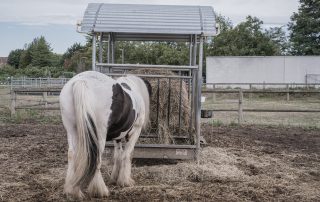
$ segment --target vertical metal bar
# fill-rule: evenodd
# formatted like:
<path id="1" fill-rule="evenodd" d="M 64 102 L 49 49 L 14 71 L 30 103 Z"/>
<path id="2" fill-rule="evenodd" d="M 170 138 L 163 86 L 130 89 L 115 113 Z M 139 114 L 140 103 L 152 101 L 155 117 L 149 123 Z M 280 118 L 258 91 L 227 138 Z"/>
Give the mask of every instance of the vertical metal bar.
<path id="1" fill-rule="evenodd" d="M 169 128 L 170 124 L 169 126 L 170 122 L 170 109 L 171 95 L 171 78 L 169 78 L 169 82 L 168 97 L 168 102 L 167 117 L 167 122 Z"/>
<path id="2" fill-rule="evenodd" d="M 196 78 L 196 71 L 194 70 L 191 71 L 192 76 L 192 80 L 190 84 L 191 84 L 191 104 L 190 125 L 190 140 L 192 137 L 192 129 L 194 125 L 194 114 L 195 96 L 196 98 L 195 94 Z M 197 52 L 196 54 L 197 46 L 197 39 L 196 35 L 194 35 L 192 43 L 192 65 L 195 65 L 196 63 L 196 58 Z"/>
<path id="3" fill-rule="evenodd" d="M 193 119 L 194 115 L 193 116 L 194 106 L 194 101 L 195 93 L 194 89 L 195 79 L 196 81 L 195 77 L 196 73 L 195 75 L 195 70 L 192 70 L 192 79 L 190 84 L 192 84 L 191 93 L 191 100 L 190 115 L 190 122 L 189 126 L 190 124 L 189 133 L 190 133 L 189 136 L 190 140 L 193 137 L 192 134 L 193 131 L 192 130 L 194 124 L 192 123 L 194 123 Z"/>
<path id="4" fill-rule="evenodd" d="M 121 57 L 122 59 L 122 64 L 124 64 L 124 48 L 121 49 L 122 53 Z"/>
<path id="5" fill-rule="evenodd" d="M 188 98 L 190 101 L 191 89 L 191 81 L 192 80 L 188 79 L 187 80 L 188 87 L 187 85 L 188 90 L 187 88 L 188 94 Z M 189 69 L 188 74 L 188 76 L 191 76 L 191 72 Z"/>
<path id="6" fill-rule="evenodd" d="M 179 89 L 179 135 L 181 132 L 181 113 L 182 105 L 181 107 L 182 103 L 182 78 L 179 78 L 180 83 L 179 86 L 180 84 Z M 179 73 L 180 77 L 181 75 L 181 70 Z"/>
<path id="7" fill-rule="evenodd" d="M 102 42 L 103 34 L 101 31 L 99 41 L 99 63 L 100 63 L 104 62 L 101 60 L 103 60 L 102 56 L 103 52 L 103 46 Z"/>
<path id="8" fill-rule="evenodd" d="M 158 136 L 159 134 L 158 132 L 159 128 L 159 106 L 160 102 L 159 104 L 160 100 L 160 80 L 158 77 L 157 82 L 157 87 L 158 85 L 157 92 L 157 108 L 156 123 L 157 129 L 156 129 L 157 131 Z"/>
<path id="9" fill-rule="evenodd" d="M 107 63 L 111 63 L 110 59 L 111 45 L 111 33 L 109 33 L 108 38 L 108 42 L 107 57 Z"/>
<path id="10" fill-rule="evenodd" d="M 111 36 L 112 36 L 111 39 L 111 50 L 112 48 L 111 53 L 111 60 L 113 64 L 115 61 L 115 46 L 114 33 L 112 33 Z"/>
<path id="11" fill-rule="evenodd" d="M 95 71 L 96 69 L 96 35 L 97 34 L 93 33 L 92 49 L 92 70 Z"/>
<path id="12" fill-rule="evenodd" d="M 203 58 L 203 36 L 200 36 L 199 56 L 199 65 L 197 81 L 197 93 L 196 116 L 196 155 L 196 159 L 199 163 L 200 151 L 200 130 L 201 122 L 200 124 L 201 118 L 201 95 L 202 77 Z"/>
<path id="13" fill-rule="evenodd" d="M 192 64 L 192 60 L 193 54 L 192 50 L 193 44 L 193 35 L 190 35 L 189 50 L 189 63 L 190 67 Z"/>
<path id="14" fill-rule="evenodd" d="M 193 35 L 190 35 L 189 50 L 189 63 L 190 67 L 193 63 L 192 64 L 193 56 L 193 51 L 192 53 L 193 49 L 192 50 L 193 46 Z M 188 80 L 188 97 L 190 100 L 191 84 L 191 80 Z M 192 72 L 191 74 L 191 70 L 189 70 L 188 73 L 189 75 L 187 76 L 191 76 Z"/>
<path id="15" fill-rule="evenodd" d="M 192 122 L 194 125 L 195 127 L 195 108 L 197 96 L 197 92 L 196 89 L 197 91 L 196 85 L 197 87 L 197 80 L 196 82 L 197 76 L 197 71 L 193 71 L 193 78 L 194 78 L 192 83 L 193 93 L 192 101 L 193 109 L 193 117 Z M 196 65 L 197 61 L 197 35 L 194 35 L 193 54 L 193 65 Z"/>

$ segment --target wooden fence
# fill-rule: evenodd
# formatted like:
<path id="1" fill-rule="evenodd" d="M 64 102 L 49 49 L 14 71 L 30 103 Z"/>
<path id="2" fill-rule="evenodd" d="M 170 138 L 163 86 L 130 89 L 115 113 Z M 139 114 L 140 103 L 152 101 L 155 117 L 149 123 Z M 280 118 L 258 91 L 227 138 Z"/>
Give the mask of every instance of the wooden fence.
<path id="1" fill-rule="evenodd" d="M 46 110 L 58 110 L 61 108 L 57 107 L 50 107 L 50 105 L 59 103 L 60 102 L 56 101 L 51 102 L 47 100 L 48 93 L 51 94 L 55 93 L 56 94 L 60 94 L 60 92 L 62 88 L 60 87 L 45 87 L 43 88 L 15 88 L 11 89 L 11 105 L 10 109 L 11 111 L 11 115 L 15 115 L 17 109 L 27 109 Z M 29 105 L 22 105 L 18 106 L 17 103 L 17 95 L 19 95 L 20 94 L 37 94 L 42 95 L 42 102 L 40 103 Z"/>
<path id="2" fill-rule="evenodd" d="M 304 109 L 243 109 L 243 94 L 248 93 L 250 98 L 252 94 L 261 93 L 283 93 L 287 94 L 287 101 L 291 100 L 290 99 L 290 94 L 299 93 L 312 94 L 316 94 L 320 93 L 320 88 L 315 88 L 314 84 L 310 84 L 308 89 L 305 84 L 298 84 L 300 85 L 304 85 L 304 88 L 300 89 L 289 88 L 294 84 L 282 84 L 287 86 L 286 88 L 278 89 L 266 88 L 256 89 L 251 86 L 257 85 L 273 86 L 280 85 L 278 82 L 277 84 L 271 83 L 254 83 L 250 84 L 244 84 L 252 87 L 248 89 L 226 89 L 208 88 L 208 85 L 215 85 L 215 84 L 204 84 L 204 88 L 202 89 L 202 93 L 211 94 L 215 102 L 215 94 L 238 94 L 238 109 L 210 109 L 211 111 L 216 112 L 238 112 L 238 122 L 240 125 L 243 121 L 243 112 L 295 112 L 312 113 L 316 113 L 320 112 L 320 110 L 312 109 L 308 110 Z M 15 114 L 17 109 L 26 109 L 49 110 L 59 110 L 59 107 L 50 107 L 50 105 L 59 103 L 57 102 L 50 102 L 46 100 L 48 93 L 54 93 L 59 94 L 61 90 L 61 87 L 38 87 L 36 88 L 32 87 L 30 88 L 15 88 L 11 89 L 11 115 Z M 42 94 L 43 101 L 40 103 L 32 105 L 23 105 L 17 106 L 16 104 L 17 94 L 26 94 L 28 93 L 33 93 Z M 224 85 L 236 85 L 236 82 L 231 84 L 223 84 Z M 222 84 L 216 84 L 221 86 Z M 312 88 L 310 85 L 313 85 Z"/>
<path id="3" fill-rule="evenodd" d="M 312 109 L 308 110 L 304 109 L 244 109 L 243 106 L 243 94 L 245 93 L 249 94 L 249 99 L 251 99 L 253 93 L 254 94 L 258 94 L 256 93 L 263 94 L 267 93 L 270 94 L 277 94 L 282 93 L 286 94 L 286 100 L 289 101 L 290 99 L 290 94 L 304 93 L 305 94 L 320 94 L 320 89 L 316 88 L 293 89 L 286 87 L 288 88 L 282 89 L 270 89 L 266 88 L 262 89 L 252 89 L 254 88 L 248 89 L 226 89 L 206 88 L 202 90 L 202 93 L 212 94 L 213 101 L 217 100 L 215 95 L 218 94 L 238 94 L 238 109 L 210 109 L 211 111 L 216 112 L 238 112 L 238 123 L 242 125 L 243 119 L 243 112 L 289 112 L 312 113 L 316 113 L 320 112 L 320 109 Z M 289 86 L 289 84 L 285 85 Z M 274 84 L 277 85 L 279 84 Z"/>

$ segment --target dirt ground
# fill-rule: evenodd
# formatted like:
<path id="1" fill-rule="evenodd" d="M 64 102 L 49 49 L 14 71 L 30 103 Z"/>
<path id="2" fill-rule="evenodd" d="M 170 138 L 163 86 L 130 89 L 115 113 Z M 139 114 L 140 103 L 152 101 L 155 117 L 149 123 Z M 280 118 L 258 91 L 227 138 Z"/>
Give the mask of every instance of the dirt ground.
<path id="1" fill-rule="evenodd" d="M 199 165 L 194 162 L 146 161 L 133 160 L 133 177 L 136 182 L 136 186 L 123 188 L 108 183 L 109 175 L 111 168 L 109 163 L 105 160 L 102 169 L 103 175 L 111 194 L 107 199 L 100 200 L 86 198 L 87 201 L 220 201 L 320 201 L 320 134 L 319 129 L 312 129 L 264 126 L 249 126 L 237 127 L 225 126 L 215 127 L 209 124 L 204 124 L 201 129 L 208 144 L 202 151 Z M 1 124 L 0 129 L 0 201 L 67 201 L 63 191 L 64 178 L 67 162 L 67 145 L 65 132 L 62 125 L 12 124 Z"/>

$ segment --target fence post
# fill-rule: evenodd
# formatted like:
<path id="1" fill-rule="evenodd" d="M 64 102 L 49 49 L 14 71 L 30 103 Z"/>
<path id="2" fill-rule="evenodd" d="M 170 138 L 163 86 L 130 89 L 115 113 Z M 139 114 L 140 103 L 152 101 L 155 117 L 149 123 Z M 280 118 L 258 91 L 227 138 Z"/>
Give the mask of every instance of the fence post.
<path id="1" fill-rule="evenodd" d="M 212 93 L 212 102 L 216 102 L 216 93 Z M 213 90 L 215 90 L 216 86 L 215 88 L 215 84 L 213 84 Z"/>
<path id="2" fill-rule="evenodd" d="M 12 88 L 11 90 L 11 116 L 15 115 L 16 111 L 15 112 L 16 102 L 16 93 Z"/>
<path id="3" fill-rule="evenodd" d="M 238 117 L 238 124 L 241 125 L 243 121 L 243 93 L 241 88 L 239 91 L 239 102 Z"/>
<path id="4" fill-rule="evenodd" d="M 47 92 L 43 92 L 43 101 L 45 104 L 45 108 L 47 108 L 48 102 L 47 101 L 47 97 L 48 93 Z"/>
<path id="5" fill-rule="evenodd" d="M 287 92 L 287 96 L 286 100 L 289 101 L 290 100 L 289 89 L 289 84 L 286 85 Z"/>
<path id="6" fill-rule="evenodd" d="M 251 103 L 252 99 L 252 93 L 250 92 L 249 94 L 249 100 Z M 252 84 L 249 84 L 249 87 L 250 91 L 252 90 Z"/>

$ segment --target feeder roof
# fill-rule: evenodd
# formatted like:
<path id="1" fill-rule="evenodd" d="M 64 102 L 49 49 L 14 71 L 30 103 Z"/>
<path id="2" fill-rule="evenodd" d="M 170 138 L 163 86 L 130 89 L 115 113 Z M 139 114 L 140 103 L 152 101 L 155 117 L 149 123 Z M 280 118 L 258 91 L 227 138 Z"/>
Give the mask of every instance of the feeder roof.
<path id="1" fill-rule="evenodd" d="M 141 36 L 145 37 L 157 34 L 162 36 L 193 35 L 193 34 L 207 36 L 213 36 L 216 34 L 215 15 L 213 8 L 209 6 L 191 6 L 169 5 L 152 5 L 130 4 L 114 4 L 90 3 L 85 12 L 81 26 L 81 31 L 88 33 L 117 33 L 128 38 Z"/>

